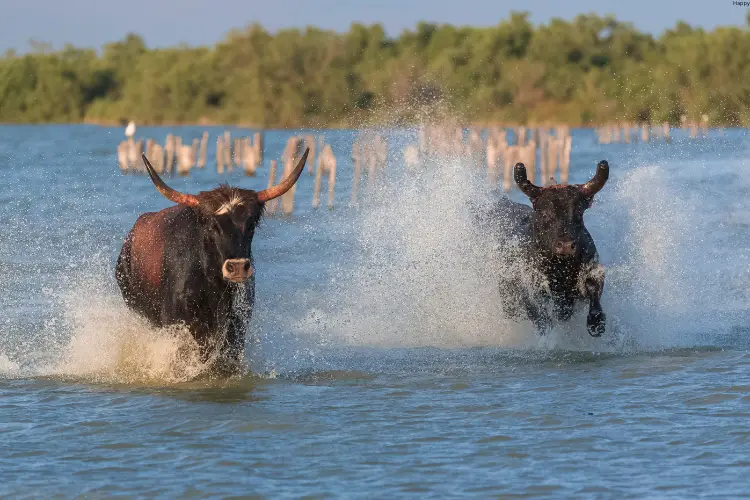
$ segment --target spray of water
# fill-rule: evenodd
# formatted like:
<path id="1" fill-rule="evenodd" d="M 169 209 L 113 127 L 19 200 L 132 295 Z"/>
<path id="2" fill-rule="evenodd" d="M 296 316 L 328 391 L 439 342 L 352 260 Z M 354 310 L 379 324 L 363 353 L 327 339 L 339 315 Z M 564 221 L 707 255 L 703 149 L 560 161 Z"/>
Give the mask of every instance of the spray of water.
<path id="1" fill-rule="evenodd" d="M 328 344 L 365 345 L 394 347 L 427 346 L 445 348 L 492 345 L 507 348 L 527 348 L 536 352 L 562 349 L 626 354 L 648 350 L 710 344 L 707 332 L 715 332 L 722 284 L 713 278 L 702 261 L 710 254 L 710 233 L 705 215 L 671 183 L 669 173 L 657 166 L 634 168 L 610 184 L 586 218 L 608 269 L 603 303 L 609 319 L 609 331 L 602 339 L 591 338 L 585 331 L 586 305 L 582 304 L 571 320 L 554 328 L 547 336 L 540 337 L 527 321 L 512 321 L 504 311 L 498 292 L 498 276 L 524 263 L 497 257 L 510 250 L 480 231 L 468 208 L 472 202 L 490 202 L 503 194 L 487 191 L 484 180 L 468 163 L 457 158 L 425 159 L 420 168 L 403 175 L 392 174 L 365 194 L 367 198 L 354 224 L 358 247 L 345 266 L 334 268 L 327 311 L 317 310 L 295 325 L 301 339 L 313 335 Z M 695 239 L 696 234 L 706 235 L 705 239 Z"/>
<path id="2" fill-rule="evenodd" d="M 618 353 L 696 345 L 706 341 L 706 332 L 720 329 L 721 284 L 707 271 L 704 260 L 713 243 L 706 217 L 669 180 L 669 175 L 659 166 L 639 167 L 615 177 L 598 197 L 598 202 L 587 216 L 587 224 L 595 239 L 607 271 L 603 304 L 609 320 L 608 332 L 602 340 L 589 337 L 585 329 L 585 306 L 568 322 L 541 338 L 527 321 L 512 321 L 504 311 L 498 292 L 498 274 L 507 271 L 499 258 L 508 249 L 480 229 L 470 210 L 471 203 L 489 203 L 503 195 L 488 189 L 482 170 L 460 158 L 423 158 L 418 168 L 403 169 L 401 154 L 394 154 L 386 171 L 360 192 L 360 206 L 324 225 L 308 223 L 309 238 L 326 230 L 334 241 L 353 240 L 353 250 L 329 262 L 311 262 L 308 254 L 294 255 L 301 260 L 289 267 L 292 273 L 305 266 L 320 266 L 319 274 L 329 282 L 312 307 L 304 286 L 283 292 L 285 299 L 273 301 L 259 294 L 248 344 L 251 365 L 293 367 L 350 348 L 390 348 L 435 347 L 445 349 L 481 346 L 545 353 L 558 349 Z M 109 259 L 96 258 L 59 278 L 66 285 L 53 294 L 56 308 L 33 346 L 25 348 L 29 356 L 22 360 L 0 347 L 0 375 L 26 374 L 81 378 L 98 381 L 156 384 L 184 382 L 206 372 L 193 339 L 183 328 L 155 329 L 125 308 L 113 277 Z M 390 141 L 398 153 L 400 136 Z"/>

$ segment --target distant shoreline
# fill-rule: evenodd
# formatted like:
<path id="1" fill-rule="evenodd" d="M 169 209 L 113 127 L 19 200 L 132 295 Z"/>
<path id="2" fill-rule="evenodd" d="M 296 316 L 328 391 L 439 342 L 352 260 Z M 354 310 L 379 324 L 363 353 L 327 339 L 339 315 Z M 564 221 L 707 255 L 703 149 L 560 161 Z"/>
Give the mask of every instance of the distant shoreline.
<path id="1" fill-rule="evenodd" d="M 548 24 L 533 24 L 525 12 L 512 12 L 494 26 L 475 27 L 420 23 L 396 36 L 388 36 L 380 25 L 354 24 L 343 34 L 313 27 L 270 32 L 258 24 L 230 32 L 224 40 L 205 47 L 149 48 L 137 33 L 95 50 L 68 46 L 56 52 L 39 45 L 33 53 L 0 55 L 0 123 L 85 123 L 116 127 L 132 120 L 139 125 L 180 126 L 228 126 L 283 129 L 338 129 L 413 124 L 444 117 L 464 123 L 542 126 L 597 127 L 611 122 L 679 126 L 683 121 L 711 126 L 750 126 L 749 80 L 750 62 L 740 55 L 750 52 L 750 30 L 725 26 L 705 31 L 680 22 L 657 37 L 611 16 L 583 14 L 570 21 L 556 19 Z"/>

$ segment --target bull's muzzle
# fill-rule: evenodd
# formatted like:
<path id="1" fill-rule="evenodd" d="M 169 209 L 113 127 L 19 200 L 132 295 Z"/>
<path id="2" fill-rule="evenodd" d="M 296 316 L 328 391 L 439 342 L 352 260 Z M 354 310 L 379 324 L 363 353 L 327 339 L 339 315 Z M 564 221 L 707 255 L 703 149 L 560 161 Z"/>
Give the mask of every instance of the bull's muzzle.
<path id="1" fill-rule="evenodd" d="M 559 239 L 555 244 L 554 250 L 556 254 L 565 256 L 574 255 L 576 248 L 575 242 L 571 239 Z"/>
<path id="2" fill-rule="evenodd" d="M 223 278 L 235 283 L 241 283 L 245 281 L 253 275 L 254 269 L 249 259 L 227 259 L 222 266 L 222 270 Z"/>

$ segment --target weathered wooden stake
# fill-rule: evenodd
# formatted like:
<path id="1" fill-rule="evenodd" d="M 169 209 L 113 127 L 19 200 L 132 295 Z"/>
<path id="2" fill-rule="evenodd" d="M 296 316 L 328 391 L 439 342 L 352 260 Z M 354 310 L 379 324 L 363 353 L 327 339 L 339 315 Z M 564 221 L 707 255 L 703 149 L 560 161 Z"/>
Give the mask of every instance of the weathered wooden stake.
<path id="1" fill-rule="evenodd" d="M 175 150 L 175 137 L 171 134 L 167 134 L 166 141 L 165 140 L 166 157 L 165 172 L 171 175 L 174 160 Z"/>
<path id="2" fill-rule="evenodd" d="M 292 215 L 294 208 L 294 201 L 296 190 L 296 182 L 295 185 L 281 197 L 281 207 L 283 215 Z M 296 155 L 288 155 L 284 163 L 282 178 L 286 178 L 292 173 L 294 166 L 294 160 L 296 159 Z"/>
<path id="3" fill-rule="evenodd" d="M 277 168 L 277 164 L 276 160 L 270 160 L 269 177 L 268 184 L 267 186 L 269 189 L 274 186 Z M 269 214 L 273 214 L 276 210 L 278 205 L 278 198 L 268 201 L 266 205 L 266 210 Z"/>
<path id="4" fill-rule="evenodd" d="M 254 144 L 256 161 L 256 165 L 261 165 L 263 158 L 263 134 L 257 131 L 254 135 Z"/>
<path id="5" fill-rule="evenodd" d="M 127 140 L 123 140 L 118 146 L 117 151 L 118 162 L 119 166 L 123 174 L 127 173 L 129 163 L 128 160 L 129 145 Z"/>
<path id="6" fill-rule="evenodd" d="M 334 209 L 334 194 L 336 175 L 336 160 L 331 150 L 330 145 L 326 145 L 326 149 L 327 163 L 327 167 L 329 172 L 328 187 L 328 205 L 329 209 Z"/>
<path id="7" fill-rule="evenodd" d="M 315 176 L 313 190 L 313 195 L 312 206 L 315 210 L 319 206 L 320 194 L 324 161 L 324 156 L 322 152 L 317 158 L 317 162 L 315 166 Z M 355 182 L 353 190 L 353 200 L 356 200 L 356 187 L 358 174 L 357 173 L 357 169 L 358 161 L 356 157 L 354 158 L 355 170 Z"/>
<path id="8" fill-rule="evenodd" d="M 255 176 L 257 167 L 259 162 L 258 161 L 256 152 L 257 150 L 251 143 L 251 138 L 247 138 L 243 140 L 242 148 L 243 156 L 244 171 L 246 176 Z"/>
<path id="9" fill-rule="evenodd" d="M 360 180 L 361 172 L 361 166 L 360 159 L 356 156 L 353 160 L 354 164 L 353 183 L 351 198 L 351 204 L 356 204 L 357 202 L 358 188 Z"/>
<path id="10" fill-rule="evenodd" d="M 209 134 L 206 130 L 202 135 L 200 142 L 199 155 L 198 153 L 197 168 L 204 168 L 207 162 L 207 145 L 209 137 Z"/>
<path id="11" fill-rule="evenodd" d="M 216 151 L 217 171 L 219 174 L 223 174 L 224 170 L 224 160 L 225 156 L 224 149 L 224 140 L 222 136 L 218 136 L 217 139 Z"/>
<path id="12" fill-rule="evenodd" d="M 233 172 L 232 171 L 232 153 L 231 149 L 232 145 L 230 132 L 225 130 L 224 134 L 223 149 L 224 156 L 223 161 L 229 173 Z"/>
<path id="13" fill-rule="evenodd" d="M 242 149 L 243 145 L 243 141 L 239 138 L 235 138 L 233 141 L 233 157 L 234 165 L 241 167 L 243 164 L 243 151 Z"/>
<path id="14" fill-rule="evenodd" d="M 157 172 L 161 174 L 164 170 L 165 158 L 164 159 L 165 152 L 165 148 L 159 144 L 155 143 L 152 149 L 152 155 L 149 159 Z"/>
<path id="15" fill-rule="evenodd" d="M 569 171 L 571 149 L 572 147 L 572 138 L 570 135 L 566 135 L 563 140 L 561 155 L 560 176 L 560 182 L 564 184 L 567 183 Z"/>

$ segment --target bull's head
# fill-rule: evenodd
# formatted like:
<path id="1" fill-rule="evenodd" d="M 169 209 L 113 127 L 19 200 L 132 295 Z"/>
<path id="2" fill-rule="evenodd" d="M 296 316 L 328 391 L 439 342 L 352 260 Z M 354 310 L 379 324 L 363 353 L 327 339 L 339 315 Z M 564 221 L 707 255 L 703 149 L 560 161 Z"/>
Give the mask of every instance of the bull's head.
<path id="1" fill-rule="evenodd" d="M 576 256 L 581 251 L 582 241 L 585 231 L 583 216 L 585 210 L 590 207 L 594 197 L 603 187 L 608 179 L 609 173 L 608 163 L 603 160 L 598 163 L 596 173 L 588 183 L 577 185 L 557 184 L 542 188 L 533 184 L 527 178 L 525 166 L 521 163 L 515 164 L 514 177 L 520 190 L 530 198 L 534 209 L 531 224 L 532 237 L 536 245 L 546 253 L 564 257 Z"/>
<path id="2" fill-rule="evenodd" d="M 196 195 L 180 193 L 166 185 L 156 172 L 144 154 L 142 158 L 152 181 L 161 194 L 170 200 L 181 205 L 195 208 L 201 225 L 210 261 L 217 261 L 217 269 L 225 280 L 241 284 L 254 274 L 251 259 L 251 244 L 255 229 L 263 212 L 264 204 L 268 201 L 281 196 L 291 189 L 298 179 L 305 165 L 309 151 L 307 147 L 294 170 L 287 178 L 277 185 L 261 191 L 233 188 L 226 185 Z"/>

